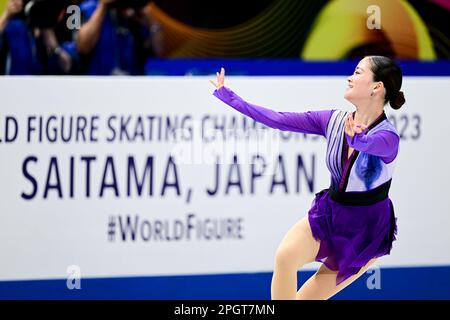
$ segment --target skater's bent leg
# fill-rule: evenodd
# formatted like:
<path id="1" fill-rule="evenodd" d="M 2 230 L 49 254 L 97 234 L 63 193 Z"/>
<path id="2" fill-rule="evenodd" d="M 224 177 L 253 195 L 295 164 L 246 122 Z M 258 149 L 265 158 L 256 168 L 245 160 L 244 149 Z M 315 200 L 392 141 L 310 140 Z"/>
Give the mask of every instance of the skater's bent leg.
<path id="1" fill-rule="evenodd" d="M 375 263 L 376 259 L 372 259 L 356 274 L 350 277 L 341 283 L 337 287 L 336 284 L 337 271 L 333 271 L 329 269 L 323 264 L 315 274 L 309 278 L 297 292 L 297 300 L 323 300 L 328 299 L 346 287 L 360 277 L 364 273 L 365 273 L 372 264 Z"/>
<path id="2" fill-rule="evenodd" d="M 297 272 L 299 268 L 306 264 L 314 261 L 320 246 L 320 242 L 314 239 L 311 230 L 307 216 L 306 216 L 289 229 L 289 230 L 282 240 L 276 252 L 275 258 L 274 269 L 271 288 L 271 295 L 272 299 L 295 299 L 297 291 Z"/>

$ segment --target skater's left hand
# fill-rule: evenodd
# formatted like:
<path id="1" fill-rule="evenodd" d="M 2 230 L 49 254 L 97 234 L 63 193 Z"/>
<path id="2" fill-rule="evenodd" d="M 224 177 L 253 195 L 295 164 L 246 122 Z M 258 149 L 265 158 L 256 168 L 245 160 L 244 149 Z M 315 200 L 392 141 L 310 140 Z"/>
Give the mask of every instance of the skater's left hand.
<path id="1" fill-rule="evenodd" d="M 345 122 L 345 132 L 346 132 L 348 136 L 352 137 L 356 134 L 362 133 L 362 132 L 368 127 L 362 124 L 356 124 L 354 121 L 352 113 L 350 113 Z"/>

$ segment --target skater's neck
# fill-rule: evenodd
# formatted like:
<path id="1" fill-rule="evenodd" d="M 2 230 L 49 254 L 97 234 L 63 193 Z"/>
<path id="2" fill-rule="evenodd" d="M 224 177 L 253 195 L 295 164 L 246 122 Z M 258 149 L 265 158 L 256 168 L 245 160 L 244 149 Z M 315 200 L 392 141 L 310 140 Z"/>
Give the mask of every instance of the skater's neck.
<path id="1" fill-rule="evenodd" d="M 384 111 L 382 105 L 369 105 L 365 106 L 356 106 L 356 112 L 354 118 L 355 123 L 360 124 L 364 124 L 362 125 L 368 126 L 374 122 Z"/>

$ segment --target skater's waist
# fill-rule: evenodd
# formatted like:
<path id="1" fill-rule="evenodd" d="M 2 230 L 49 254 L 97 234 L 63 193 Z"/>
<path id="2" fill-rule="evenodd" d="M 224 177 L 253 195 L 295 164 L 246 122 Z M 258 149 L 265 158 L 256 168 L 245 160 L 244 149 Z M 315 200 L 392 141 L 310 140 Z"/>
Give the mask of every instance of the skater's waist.
<path id="1" fill-rule="evenodd" d="M 383 200 L 385 200 L 388 196 L 389 191 L 392 179 L 389 179 L 388 181 L 373 189 L 366 191 L 356 191 L 344 192 L 340 191 L 335 188 L 331 187 L 327 190 L 330 196 L 334 201 L 346 205 L 371 205 Z"/>

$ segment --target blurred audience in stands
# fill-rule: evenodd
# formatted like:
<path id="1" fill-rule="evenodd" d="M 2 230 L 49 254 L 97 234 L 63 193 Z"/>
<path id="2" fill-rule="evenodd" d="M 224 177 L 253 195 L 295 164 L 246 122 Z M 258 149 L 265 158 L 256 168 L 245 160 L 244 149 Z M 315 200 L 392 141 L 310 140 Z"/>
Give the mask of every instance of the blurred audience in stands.
<path id="1" fill-rule="evenodd" d="M 144 75 L 144 67 L 149 59 L 159 56 L 161 46 L 160 27 L 152 19 L 149 7 L 150 0 L 9 0 L 5 11 L 0 17 L 0 74 L 13 75 Z M 66 21 L 74 14 L 79 14 L 80 28 L 71 28 Z M 79 10 L 66 10 L 75 4 Z"/>

